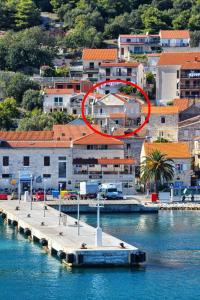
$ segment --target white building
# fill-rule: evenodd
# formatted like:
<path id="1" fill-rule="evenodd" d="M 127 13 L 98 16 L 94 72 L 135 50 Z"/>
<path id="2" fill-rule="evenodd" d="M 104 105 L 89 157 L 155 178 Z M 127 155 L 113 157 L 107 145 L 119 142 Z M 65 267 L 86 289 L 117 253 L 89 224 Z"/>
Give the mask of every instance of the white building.
<path id="1" fill-rule="evenodd" d="M 76 95 L 73 89 L 57 89 L 53 88 L 49 89 L 45 89 L 43 95 L 43 111 L 46 112 L 59 111 L 63 111 L 67 113 L 71 113 L 71 111 L 69 111 L 70 105 L 70 100 L 72 96 L 72 95 Z"/>
<path id="2" fill-rule="evenodd" d="M 130 60 L 131 54 L 139 54 L 155 52 L 159 47 L 159 43 L 160 39 L 158 34 L 154 34 L 156 35 L 145 33 L 147 34 L 137 34 L 119 35 L 118 42 L 119 54 L 119 58 L 121 59 Z"/>
<path id="3" fill-rule="evenodd" d="M 83 79 L 87 79 L 93 82 L 97 82 L 98 79 L 99 67 L 102 63 L 106 62 L 110 62 L 112 63 L 117 62 L 118 57 L 118 53 L 117 49 L 83 49 L 83 53 L 82 57 L 83 63 Z"/>
<path id="4" fill-rule="evenodd" d="M 163 47 L 189 47 L 190 45 L 190 35 L 189 30 L 160 30 L 159 34 L 160 38 L 160 45 Z"/>
<path id="5" fill-rule="evenodd" d="M 94 99 L 93 103 L 91 107 L 91 116 L 93 117 L 94 123 L 99 125 L 103 131 L 112 134 L 113 131 L 120 127 L 125 127 L 129 126 L 130 127 L 138 124 L 140 117 L 140 110 L 141 102 L 133 96 L 121 94 L 113 94 L 109 93 L 98 99 Z"/>
<path id="6" fill-rule="evenodd" d="M 142 64 L 138 62 L 123 62 L 111 63 L 105 62 L 107 63 L 102 63 L 99 68 L 98 81 L 101 82 L 109 80 L 114 80 L 119 79 L 135 83 L 136 84 L 143 88 L 144 82 L 144 69 L 143 64 Z M 123 83 L 110 83 L 105 85 L 101 85 L 98 89 L 99 92 L 107 94 L 108 93 L 117 93 L 120 87 L 124 85 Z"/>
<path id="7" fill-rule="evenodd" d="M 123 142 L 113 138 L 102 137 L 94 133 L 85 125 L 55 125 L 52 131 L 9 132 L 0 132 L 0 174 L 0 188 L 17 189 L 19 180 L 21 177 L 21 190 L 30 189 L 30 178 L 32 175 L 33 181 L 33 188 L 43 188 L 45 180 L 45 187 L 48 188 L 58 189 L 59 185 L 62 184 L 62 188 L 71 190 L 78 189 L 80 181 L 86 181 L 94 179 L 100 182 L 114 182 L 119 181 L 123 183 L 124 193 L 134 193 L 134 159 L 130 158 L 125 158 Z"/>

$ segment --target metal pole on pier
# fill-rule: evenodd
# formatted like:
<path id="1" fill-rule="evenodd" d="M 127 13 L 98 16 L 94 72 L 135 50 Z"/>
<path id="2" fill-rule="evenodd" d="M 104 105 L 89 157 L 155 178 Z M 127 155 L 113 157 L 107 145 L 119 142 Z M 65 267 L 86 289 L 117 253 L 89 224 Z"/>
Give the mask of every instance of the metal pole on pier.
<path id="1" fill-rule="evenodd" d="M 31 173 L 30 180 L 31 178 L 30 185 L 30 191 L 31 205 L 31 211 L 32 209 L 32 201 L 33 195 L 32 191 L 33 187 L 33 176 Z"/>
<path id="2" fill-rule="evenodd" d="M 18 203 L 20 207 L 21 193 L 21 188 L 20 175 L 20 170 L 19 172 L 19 176 L 18 189 L 18 200 L 19 202 Z"/>
<path id="3" fill-rule="evenodd" d="M 44 212 L 43 216 L 45 217 L 46 203 L 46 189 L 45 182 L 45 178 L 43 178 L 44 182 L 44 205 L 43 210 L 44 208 Z"/>
<path id="4" fill-rule="evenodd" d="M 62 184 L 61 182 L 59 186 L 60 188 L 59 201 L 59 225 L 61 225 L 61 192 Z"/>
<path id="5" fill-rule="evenodd" d="M 100 226 L 100 195 L 98 192 L 97 197 L 97 222 L 96 235 L 96 239 L 95 241 L 96 247 L 101 246 L 102 246 L 102 230 Z"/>
<path id="6" fill-rule="evenodd" d="M 80 194 L 78 194 L 77 201 L 77 223 L 78 221 L 77 225 L 78 231 L 78 237 L 80 234 Z"/>

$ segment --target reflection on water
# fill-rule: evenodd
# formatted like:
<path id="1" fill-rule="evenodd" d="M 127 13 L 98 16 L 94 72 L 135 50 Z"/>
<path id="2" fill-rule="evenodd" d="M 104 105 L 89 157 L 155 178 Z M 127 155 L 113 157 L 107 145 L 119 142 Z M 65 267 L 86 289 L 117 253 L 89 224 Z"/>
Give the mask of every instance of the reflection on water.
<path id="1" fill-rule="evenodd" d="M 200 213 L 196 211 L 185 211 L 167 212 L 162 211 L 158 214 L 104 214 L 100 216 L 103 230 L 145 250 L 148 254 L 148 260 L 146 266 L 137 269 L 125 268 L 100 268 L 68 269 L 64 267 L 54 258 L 44 253 L 40 247 L 26 240 L 19 234 L 14 233 L 13 229 L 7 226 L 0 225 L 0 298 L 9 300 L 56 299 L 95 299 L 99 300 L 131 299 L 160 299 L 183 299 L 200 300 L 199 282 L 200 278 L 200 245 L 199 241 L 200 221 Z M 96 225 L 96 215 L 81 215 L 82 219 L 94 226 Z"/>

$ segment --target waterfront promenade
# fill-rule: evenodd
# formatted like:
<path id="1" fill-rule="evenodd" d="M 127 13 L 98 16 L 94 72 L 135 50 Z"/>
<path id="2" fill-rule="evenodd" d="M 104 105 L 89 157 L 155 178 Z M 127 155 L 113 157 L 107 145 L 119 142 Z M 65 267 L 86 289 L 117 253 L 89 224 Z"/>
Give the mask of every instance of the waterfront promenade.
<path id="1" fill-rule="evenodd" d="M 80 221 L 79 226 L 76 219 L 65 214 L 61 214 L 56 210 L 48 206 L 44 216 L 44 207 L 43 203 L 32 202 L 32 210 L 30 202 L 26 202 L 18 201 L 0 201 L 0 210 L 4 219 L 10 224 L 17 227 L 19 231 L 23 233 L 31 239 L 31 240 L 39 242 L 48 251 L 53 254 L 57 254 L 61 258 L 63 262 L 71 266 L 96 265 L 120 265 L 125 266 L 138 263 L 145 260 L 145 254 L 139 251 L 139 249 L 112 236 L 103 232 L 102 235 L 102 245 L 98 245 L 95 243 L 96 233 L 96 229 L 83 222 Z"/>

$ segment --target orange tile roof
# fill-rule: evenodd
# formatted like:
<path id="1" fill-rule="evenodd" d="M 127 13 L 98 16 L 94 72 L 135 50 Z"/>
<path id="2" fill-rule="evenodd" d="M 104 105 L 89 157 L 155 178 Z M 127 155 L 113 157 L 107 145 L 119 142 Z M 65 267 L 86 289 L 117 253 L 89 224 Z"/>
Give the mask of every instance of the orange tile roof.
<path id="1" fill-rule="evenodd" d="M 109 145 L 123 145 L 123 142 L 119 140 L 114 138 L 115 137 L 111 138 L 102 136 L 99 136 L 99 134 L 93 133 L 92 134 L 82 137 L 74 141 L 73 144 L 78 145 L 102 145 L 100 144 Z"/>
<path id="2" fill-rule="evenodd" d="M 70 147 L 70 143 L 67 141 L 8 141 L 8 145 L 11 147 L 16 148 L 68 148 Z"/>
<path id="3" fill-rule="evenodd" d="M 178 107 L 174 106 L 151 106 L 151 114 L 161 114 L 165 115 L 170 114 L 178 114 Z M 142 105 L 141 108 L 141 113 L 146 114 L 148 113 L 148 107 L 146 105 Z"/>
<path id="4" fill-rule="evenodd" d="M 120 119 L 124 119 L 126 115 L 124 112 L 120 112 L 116 113 L 110 113 L 110 118 L 112 119 L 116 119 L 116 118 Z"/>
<path id="5" fill-rule="evenodd" d="M 168 142 L 170 143 L 144 143 L 145 155 L 152 153 L 154 150 L 158 150 L 162 153 L 166 155 L 170 158 L 191 158 L 190 150 L 189 149 L 189 145 L 186 143 L 176 142 L 178 143 L 172 143 Z"/>
<path id="6" fill-rule="evenodd" d="M 62 95 L 67 94 L 74 94 L 74 89 L 60 89 L 52 88 L 48 88 L 44 90 L 45 94 L 58 94 Z"/>
<path id="7" fill-rule="evenodd" d="M 117 54 L 117 49 L 83 49 L 83 54 L 82 59 L 85 60 L 90 60 L 92 61 L 97 60 L 104 61 L 108 60 L 109 61 L 113 61 L 117 60 L 118 52 Z"/>
<path id="8" fill-rule="evenodd" d="M 189 62 L 191 64 L 196 61 L 196 62 L 200 62 L 200 52 L 163 52 L 165 53 L 161 53 L 160 58 L 157 65 L 159 66 L 164 65 L 181 65 L 179 66 L 186 64 L 186 62 Z M 189 67 L 189 64 L 188 65 Z"/>
<path id="9" fill-rule="evenodd" d="M 195 69 L 199 70 L 200 68 L 200 58 L 199 56 L 198 61 L 196 61 L 190 62 L 192 61 L 185 62 L 181 65 L 181 69 L 186 70 L 191 70 Z"/>
<path id="10" fill-rule="evenodd" d="M 108 165 L 109 164 L 116 164 L 127 165 L 131 165 L 135 163 L 135 160 L 132 158 L 117 158 L 119 159 L 111 158 L 100 158 L 102 159 L 98 159 L 98 163 L 103 165 L 104 164 Z"/>
<path id="11" fill-rule="evenodd" d="M 160 34 L 159 32 L 160 38 L 165 39 L 189 39 L 190 37 L 190 35 L 189 30 L 160 30 Z"/>
<path id="12" fill-rule="evenodd" d="M 7 131 L 9 132 L 0 132 L 0 139 L 4 139 L 10 141 L 43 141 L 52 140 L 53 138 L 53 131 L 15 131 L 17 132 L 11 131 Z"/>
<path id="13" fill-rule="evenodd" d="M 146 57 L 160 57 L 161 53 L 150 53 L 146 55 L 148 56 Z"/>
<path id="14" fill-rule="evenodd" d="M 141 130 L 134 134 L 130 136 L 125 137 L 129 139 L 134 138 L 132 139 L 137 138 L 145 138 L 147 135 L 147 130 L 146 128 L 142 128 Z M 130 129 L 130 131 L 134 131 L 136 128 L 119 128 L 115 130 L 113 134 L 113 136 L 121 136 L 125 134 L 125 132 L 129 130 Z"/>
<path id="15" fill-rule="evenodd" d="M 54 139 L 57 140 L 59 139 L 65 141 L 70 140 L 72 141 L 87 135 L 93 133 L 93 132 L 88 126 L 84 125 L 54 125 L 53 128 L 54 135 Z"/>
<path id="16" fill-rule="evenodd" d="M 174 106 L 178 107 L 179 112 L 183 111 L 189 107 L 190 105 L 190 100 L 187 98 L 181 98 L 183 99 L 176 98 L 178 99 L 174 99 L 173 104 Z"/>
<path id="17" fill-rule="evenodd" d="M 115 63 L 102 63 L 100 67 L 130 67 L 134 68 L 139 66 L 141 64 L 138 62 L 119 62 Z"/>

